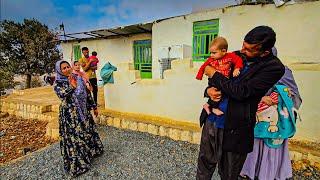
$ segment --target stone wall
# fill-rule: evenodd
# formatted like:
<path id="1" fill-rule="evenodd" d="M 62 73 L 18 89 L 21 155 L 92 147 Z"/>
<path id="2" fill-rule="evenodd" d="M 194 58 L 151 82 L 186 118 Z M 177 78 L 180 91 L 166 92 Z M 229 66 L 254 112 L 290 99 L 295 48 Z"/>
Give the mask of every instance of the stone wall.
<path id="1" fill-rule="evenodd" d="M 1 99 L 0 105 L 0 109 L 2 112 L 6 112 L 10 114 L 10 115 L 14 115 L 26 119 L 35 119 L 43 121 L 47 121 L 48 123 L 46 131 L 46 136 L 48 136 L 54 139 L 58 139 L 59 137 L 58 113 L 58 106 L 56 105 L 35 104 L 33 103 L 23 102 L 7 101 L 3 99 Z"/>
<path id="2" fill-rule="evenodd" d="M 189 122 L 181 122 L 166 118 L 155 116 L 138 114 L 134 113 L 123 113 L 111 110 L 105 110 L 100 111 L 101 114 L 99 118 L 98 123 L 105 125 L 112 126 L 117 128 L 128 129 L 135 131 L 146 132 L 155 135 L 163 136 L 168 137 L 174 140 L 179 140 L 188 142 L 196 144 L 200 144 L 201 130 L 199 126 Z"/>

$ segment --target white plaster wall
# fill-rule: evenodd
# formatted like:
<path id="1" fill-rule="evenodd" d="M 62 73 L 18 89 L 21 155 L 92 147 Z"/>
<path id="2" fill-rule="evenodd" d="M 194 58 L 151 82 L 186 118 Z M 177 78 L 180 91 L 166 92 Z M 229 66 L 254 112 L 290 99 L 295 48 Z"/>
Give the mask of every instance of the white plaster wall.
<path id="1" fill-rule="evenodd" d="M 187 121 L 198 123 L 199 113 L 204 102 L 203 93 L 205 87 L 207 83 L 206 81 L 199 81 L 194 78 L 194 75 L 198 69 L 190 68 L 190 60 L 178 60 L 172 62 L 172 69 L 164 72 L 165 79 L 138 79 L 134 76 L 138 76 L 138 72 L 133 70 L 129 71 L 128 64 L 124 63 L 119 66 L 119 71 L 114 73 L 115 83 L 105 85 L 105 97 L 106 107 L 120 111 L 141 113 L 145 114 L 154 115 L 171 118 L 173 119 Z"/>
<path id="2" fill-rule="evenodd" d="M 300 108 L 300 113 L 302 121 L 297 121 L 297 132 L 294 138 L 297 138 L 317 141 L 320 142 L 320 96 L 316 94 L 320 91 L 320 71 L 308 71 L 304 70 L 298 71 L 293 70 L 294 77 L 299 88 L 299 91 L 302 98 L 302 104 Z"/>
<path id="3" fill-rule="evenodd" d="M 193 22 L 214 19 L 219 19 L 219 35 L 224 37 L 229 41 L 229 51 L 237 50 L 241 48 L 243 39 L 246 33 L 256 26 L 263 25 L 267 25 L 273 28 L 277 34 L 277 39 L 276 46 L 278 50 L 280 58 L 287 64 L 294 62 L 320 62 L 320 54 L 317 53 L 320 47 L 320 25 L 319 21 L 320 13 L 320 1 L 283 6 L 280 8 L 275 8 L 274 4 L 261 6 L 262 5 L 237 6 L 224 9 L 224 13 L 219 9 L 191 14 L 181 17 L 165 20 L 154 24 L 152 32 L 152 39 L 154 68 L 153 77 L 159 79 L 159 74 L 158 69 L 159 65 L 158 60 L 158 51 L 159 47 L 166 46 L 184 44 L 188 45 L 192 47 Z"/>
<path id="4" fill-rule="evenodd" d="M 119 71 L 114 73 L 115 83 L 105 85 L 105 102 L 106 107 L 117 111 L 132 112 L 166 117 L 177 120 L 199 123 L 199 117 L 202 107 L 206 100 L 203 97 L 203 92 L 207 84 L 206 77 L 201 81 L 195 80 L 195 75 L 198 69 L 192 66 L 191 60 L 175 60 L 172 64 L 172 69 L 164 72 L 164 79 L 139 79 L 139 72 L 133 70 L 132 65 L 130 70 L 128 63 L 122 63 L 119 67 Z M 303 101 L 300 111 L 302 121 L 297 121 L 297 132 L 294 138 L 299 139 L 305 139 L 315 141 L 320 141 L 320 111 L 320 98 L 317 94 L 320 90 L 320 83 L 316 83 L 320 81 L 320 71 L 302 70 L 293 70 Z"/>

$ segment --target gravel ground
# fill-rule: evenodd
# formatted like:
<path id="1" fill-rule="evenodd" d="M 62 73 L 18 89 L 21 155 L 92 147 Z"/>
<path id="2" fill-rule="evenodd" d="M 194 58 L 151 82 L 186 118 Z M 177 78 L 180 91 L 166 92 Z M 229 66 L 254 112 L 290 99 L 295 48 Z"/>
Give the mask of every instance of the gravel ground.
<path id="1" fill-rule="evenodd" d="M 198 152 L 200 146 L 184 142 L 176 141 L 163 137 L 155 136 L 145 133 L 117 129 L 112 127 L 100 126 L 99 132 L 105 147 L 105 153 L 94 160 L 90 171 L 76 178 L 77 179 L 168 179 L 195 179 Z M 63 171 L 62 160 L 60 153 L 59 144 L 55 144 L 26 156 L 26 157 L 8 164 L 0 167 L 0 180 L 9 179 L 70 179 L 72 178 Z M 311 166 L 295 169 L 293 179 L 320 179 L 320 172 Z M 220 179 L 215 172 L 213 179 Z M 303 162 L 301 166 L 306 165 Z"/>
<path id="2" fill-rule="evenodd" d="M 197 158 L 199 147 L 200 146 L 188 143 L 175 141 L 164 137 L 155 136 L 145 133 L 130 131 L 125 131 L 110 127 L 99 127 L 99 131 L 105 148 L 105 153 L 93 161 L 91 170 L 76 179 L 195 179 Z M 64 173 L 60 151 L 58 142 L 49 147 L 34 153 L 16 162 L 7 165 L 0 168 L 1 179 L 70 179 L 70 177 Z M 214 179 L 218 179 L 216 175 Z"/>
<path id="3" fill-rule="evenodd" d="M 299 160 L 301 161 L 297 161 L 293 162 L 293 173 L 294 179 L 301 180 L 299 179 L 310 180 L 319 180 L 320 178 L 320 166 L 319 161 L 317 165 L 311 165 L 309 161 L 307 160 Z"/>

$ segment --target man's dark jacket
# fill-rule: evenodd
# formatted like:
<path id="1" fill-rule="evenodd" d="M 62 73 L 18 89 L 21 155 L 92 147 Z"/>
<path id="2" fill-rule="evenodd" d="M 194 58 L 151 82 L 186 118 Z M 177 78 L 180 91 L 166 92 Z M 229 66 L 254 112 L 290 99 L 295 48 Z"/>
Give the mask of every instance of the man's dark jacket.
<path id="1" fill-rule="evenodd" d="M 285 68 L 278 58 L 270 54 L 262 58 L 256 58 L 250 66 L 247 72 L 241 76 L 239 78 L 237 82 L 231 79 L 226 78 L 221 74 L 217 72 L 209 79 L 209 83 L 214 85 L 214 86 L 222 91 L 222 94 L 227 95 L 229 99 L 227 111 L 225 119 L 223 142 L 223 150 L 226 151 L 242 153 L 248 153 L 253 150 L 254 132 L 254 128 L 256 121 L 256 116 L 257 106 L 261 99 L 274 84 L 277 83 L 284 74 Z M 246 61 L 245 57 L 238 52 L 236 53 L 242 57 L 244 61 Z"/>

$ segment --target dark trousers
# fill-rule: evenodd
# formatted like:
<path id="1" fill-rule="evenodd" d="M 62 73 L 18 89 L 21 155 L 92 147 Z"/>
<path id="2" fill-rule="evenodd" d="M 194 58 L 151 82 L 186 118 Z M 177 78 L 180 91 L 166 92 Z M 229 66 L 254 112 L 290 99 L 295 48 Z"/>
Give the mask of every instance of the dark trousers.
<path id="1" fill-rule="evenodd" d="M 91 86 L 92 84 L 93 90 L 93 97 L 96 104 L 97 104 L 97 97 L 98 89 L 97 82 L 97 78 L 93 78 L 89 79 Z"/>
<path id="2" fill-rule="evenodd" d="M 213 122 L 206 121 L 203 127 L 200 146 L 200 150 L 198 158 L 198 163 L 196 179 L 201 180 L 211 180 L 213 174 L 218 163 L 218 172 L 222 180 L 237 180 L 238 176 L 240 173 L 243 165 L 245 161 L 247 155 L 246 153 L 242 154 L 233 152 L 226 152 L 222 151 L 223 129 L 216 128 Z"/>

